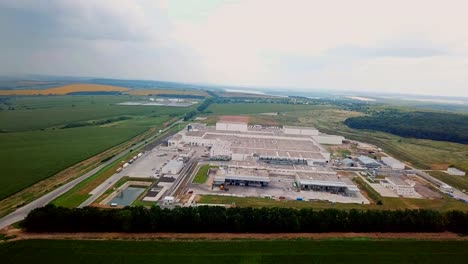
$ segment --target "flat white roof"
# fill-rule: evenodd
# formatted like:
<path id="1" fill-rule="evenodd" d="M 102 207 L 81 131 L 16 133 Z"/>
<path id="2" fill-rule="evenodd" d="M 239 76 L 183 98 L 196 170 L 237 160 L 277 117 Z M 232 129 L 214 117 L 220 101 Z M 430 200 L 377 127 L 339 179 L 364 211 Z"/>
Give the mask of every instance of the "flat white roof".
<path id="1" fill-rule="evenodd" d="M 268 177 L 257 176 L 243 175 L 225 175 L 223 176 L 215 176 L 214 181 L 217 182 L 221 181 L 223 182 L 226 180 L 230 180 L 249 181 L 266 182 L 270 182 L 270 178 Z"/>

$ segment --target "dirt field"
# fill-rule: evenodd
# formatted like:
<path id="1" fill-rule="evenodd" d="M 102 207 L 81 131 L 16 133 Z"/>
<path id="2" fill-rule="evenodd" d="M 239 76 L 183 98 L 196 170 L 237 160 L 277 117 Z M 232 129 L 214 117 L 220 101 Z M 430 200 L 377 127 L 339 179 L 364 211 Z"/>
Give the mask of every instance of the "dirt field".
<path id="1" fill-rule="evenodd" d="M 220 116 L 219 119 L 222 122 L 236 122 L 234 123 L 241 122 L 248 123 L 249 121 L 249 117 L 247 116 L 234 116 L 227 115 L 223 116 Z"/>
<path id="2" fill-rule="evenodd" d="M 434 240 L 468 240 L 468 236 L 460 236 L 454 233 L 447 232 L 441 233 L 282 233 L 272 234 L 250 233 L 159 233 L 55 233 L 49 233 L 45 234 L 31 233 L 24 232 L 18 229 L 12 229 L 5 232 L 8 235 L 16 237 L 12 240 L 41 239 L 63 239 L 86 240 L 155 240 L 163 239 L 166 240 L 198 240 L 202 239 L 211 240 L 225 240 L 246 239 L 265 240 L 288 239 L 314 239 L 318 240 L 325 239 L 342 239 L 365 238 L 378 240 L 399 239 Z"/>
<path id="3" fill-rule="evenodd" d="M 38 90 L 0 90 L 0 95 L 51 95 L 49 94 L 56 95 L 63 95 L 74 92 L 84 92 L 107 91 L 117 91 L 121 92 L 130 90 L 127 88 L 119 87 L 106 85 L 90 84 L 72 84 L 64 86 L 53 88 Z"/>

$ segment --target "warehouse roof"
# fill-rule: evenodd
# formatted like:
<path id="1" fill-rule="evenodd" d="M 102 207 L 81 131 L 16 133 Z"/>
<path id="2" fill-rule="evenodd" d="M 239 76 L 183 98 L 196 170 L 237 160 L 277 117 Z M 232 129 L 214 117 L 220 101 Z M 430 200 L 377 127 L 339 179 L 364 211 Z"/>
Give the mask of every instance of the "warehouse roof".
<path id="1" fill-rule="evenodd" d="M 366 156 L 361 155 L 361 156 L 358 157 L 358 160 L 364 164 L 367 165 L 376 164 L 374 165 L 379 165 L 381 164 L 374 159 L 370 158 Z"/>

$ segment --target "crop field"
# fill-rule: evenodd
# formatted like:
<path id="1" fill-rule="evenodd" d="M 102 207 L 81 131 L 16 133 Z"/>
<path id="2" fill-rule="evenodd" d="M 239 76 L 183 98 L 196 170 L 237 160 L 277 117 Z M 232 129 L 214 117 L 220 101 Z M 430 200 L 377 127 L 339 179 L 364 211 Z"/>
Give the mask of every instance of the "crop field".
<path id="1" fill-rule="evenodd" d="M 15 110 L 0 111 L 0 130 L 6 132 L 26 131 L 50 128 L 76 122 L 92 120 L 96 120 L 119 116 L 142 116 L 151 117 L 174 116 L 181 115 L 191 109 L 189 108 L 182 108 L 155 106 L 154 107 L 144 106 L 129 106 L 117 105 L 117 103 L 128 101 L 131 96 L 52 96 L 48 97 L 17 97 L 9 100 Z"/>
<path id="2" fill-rule="evenodd" d="M 283 112 L 300 111 L 318 109 L 323 108 L 323 106 L 305 105 L 284 104 L 274 103 L 233 103 L 229 104 L 214 104 L 209 107 L 207 111 L 211 111 L 217 115 L 226 115 L 247 114 L 264 113 L 279 112 Z"/>
<path id="3" fill-rule="evenodd" d="M 17 97 L 7 101 L 14 110 L 6 110 L 0 111 L 0 130 L 8 133 L 0 133 L 0 140 L 2 144 L 0 151 L 0 158 L 2 162 L 2 171 L 0 178 L 0 200 L 39 181 L 49 177 L 68 167 L 128 140 L 150 129 L 161 129 L 168 121 L 181 116 L 191 108 L 186 109 L 156 106 L 152 107 L 122 106 L 115 104 L 129 98 L 129 96 L 39 96 L 35 97 Z"/>
<path id="4" fill-rule="evenodd" d="M 201 241 L 108 241 L 64 240 L 28 240 L 0 243 L 0 255 L 3 263 L 112 263 L 258 263 L 402 263 L 442 263 L 448 260 L 452 263 L 465 263 L 468 241 L 428 241 L 406 240 L 373 240 L 365 239 L 295 240 L 271 240 Z"/>
<path id="5" fill-rule="evenodd" d="M 64 129 L 45 131 L 35 131 L 11 133 L 0 133 L 0 140 L 2 144 L 0 151 L 0 158 L 2 161 L 2 172 L 0 178 L 0 199 L 5 197 L 36 182 L 48 177 L 78 162 L 105 150 L 143 132 L 145 128 L 124 127 L 118 128 L 87 127 L 83 128 Z"/>
<path id="6" fill-rule="evenodd" d="M 128 88 L 119 87 L 115 86 L 104 85 L 94 84 L 72 84 L 63 86 L 45 89 L 41 89 L 35 90 L 36 89 L 18 90 L 0 90 L 0 96 L 11 95 L 65 95 L 70 93 L 79 92 L 90 92 L 103 91 L 107 92 L 112 91 L 121 92 L 129 90 Z"/>

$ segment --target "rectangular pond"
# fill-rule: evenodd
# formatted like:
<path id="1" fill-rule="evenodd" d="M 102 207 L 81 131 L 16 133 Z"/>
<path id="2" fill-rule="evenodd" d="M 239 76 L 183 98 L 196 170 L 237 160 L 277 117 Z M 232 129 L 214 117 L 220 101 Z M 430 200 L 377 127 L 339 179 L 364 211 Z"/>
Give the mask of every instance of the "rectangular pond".
<path id="1" fill-rule="evenodd" d="M 109 205 L 113 204 L 117 204 L 119 206 L 125 206 L 130 205 L 137 199 L 140 194 L 144 192 L 145 188 L 143 187 L 137 187 L 129 186 L 123 190 L 115 197 L 108 203 Z"/>

